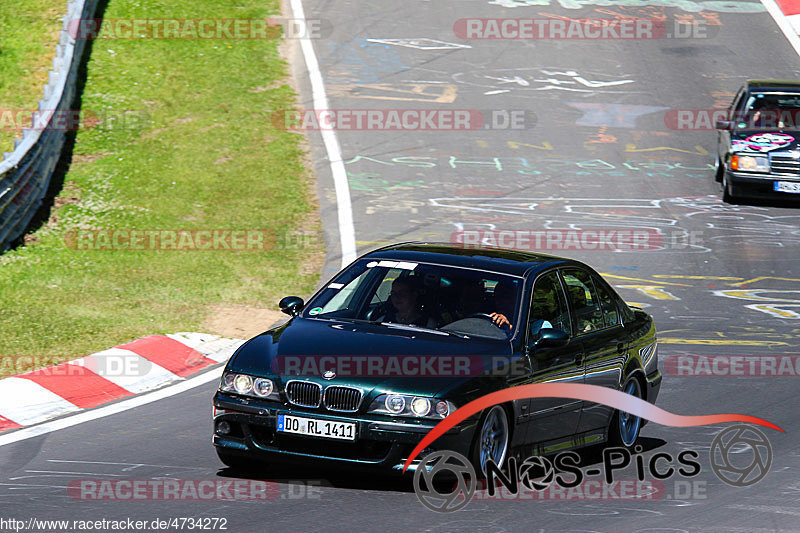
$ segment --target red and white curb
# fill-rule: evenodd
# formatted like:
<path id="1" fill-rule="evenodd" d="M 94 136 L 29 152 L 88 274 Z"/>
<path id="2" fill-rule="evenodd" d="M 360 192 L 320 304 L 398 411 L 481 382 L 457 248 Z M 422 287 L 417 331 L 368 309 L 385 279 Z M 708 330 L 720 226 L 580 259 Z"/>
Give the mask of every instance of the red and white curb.
<path id="1" fill-rule="evenodd" d="M 792 27 L 795 34 L 800 34 L 800 0 L 777 0 L 775 2 Z"/>
<path id="2" fill-rule="evenodd" d="M 780 28 L 798 55 L 800 55 L 800 24 L 800 0 L 761 0 L 761 2 Z"/>
<path id="3" fill-rule="evenodd" d="M 0 380 L 0 431 L 38 424 L 50 419 L 150 391 L 187 378 L 211 366 L 225 362 L 244 341 L 199 333 L 177 333 L 166 335 L 153 335 L 81 358 L 50 367 L 29 372 Z"/>

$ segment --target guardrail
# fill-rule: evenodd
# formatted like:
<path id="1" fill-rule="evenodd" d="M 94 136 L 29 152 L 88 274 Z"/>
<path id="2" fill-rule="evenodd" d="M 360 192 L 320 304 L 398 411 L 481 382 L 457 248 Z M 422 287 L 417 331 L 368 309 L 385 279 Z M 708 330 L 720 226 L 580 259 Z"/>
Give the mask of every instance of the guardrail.
<path id="1" fill-rule="evenodd" d="M 52 127 L 53 120 L 61 120 L 60 113 L 68 110 L 74 100 L 78 73 L 87 39 L 76 40 L 70 33 L 70 21 L 93 18 L 99 0 L 74 0 L 67 3 L 67 12 L 63 19 L 63 26 L 60 32 L 52 69 L 49 73 L 49 82 L 44 87 L 44 94 L 38 105 L 39 113 L 49 115 L 47 122 L 32 119 L 32 127 L 24 129 L 22 139 L 15 139 L 13 152 L 5 153 L 0 165 L 0 252 L 7 250 L 11 244 L 21 237 L 44 199 L 68 134 L 65 128 Z"/>

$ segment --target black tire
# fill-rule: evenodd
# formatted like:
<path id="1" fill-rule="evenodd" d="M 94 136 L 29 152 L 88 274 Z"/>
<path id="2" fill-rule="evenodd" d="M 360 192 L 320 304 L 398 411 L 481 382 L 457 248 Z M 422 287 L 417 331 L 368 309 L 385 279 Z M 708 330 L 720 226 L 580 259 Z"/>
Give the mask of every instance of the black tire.
<path id="1" fill-rule="evenodd" d="M 613 447 L 623 447 L 631 450 L 636 446 L 642 424 L 642 420 L 637 416 L 615 410 L 609 423 L 608 436 L 609 445 Z M 643 400 L 642 386 L 641 382 L 633 375 L 625 383 L 622 388 L 622 391 L 637 397 Z"/>
<path id="2" fill-rule="evenodd" d="M 483 475 L 485 460 L 488 456 L 493 456 L 498 467 L 502 469 L 509 455 L 511 440 L 512 429 L 507 410 L 501 405 L 495 405 L 483 413 L 477 426 L 473 440 L 471 454 L 471 459 L 476 472 L 479 476 Z M 489 428 L 489 426 L 501 428 L 505 427 L 505 438 L 500 437 L 497 443 L 496 453 L 490 453 L 491 446 L 487 447 L 486 439 L 487 435 L 493 433 Z"/>
<path id="3" fill-rule="evenodd" d="M 722 182 L 723 176 L 725 168 L 718 155 L 715 162 L 715 182 Z"/>
<path id="4" fill-rule="evenodd" d="M 724 173 L 722 180 L 722 198 L 723 202 L 728 203 L 737 203 L 737 198 L 736 190 L 733 185 L 728 178 L 727 173 Z"/>
<path id="5" fill-rule="evenodd" d="M 252 469 L 254 465 L 253 461 L 242 456 L 233 454 L 224 450 L 217 448 L 216 451 L 221 462 L 227 466 L 235 470 L 240 470 L 240 471 Z"/>

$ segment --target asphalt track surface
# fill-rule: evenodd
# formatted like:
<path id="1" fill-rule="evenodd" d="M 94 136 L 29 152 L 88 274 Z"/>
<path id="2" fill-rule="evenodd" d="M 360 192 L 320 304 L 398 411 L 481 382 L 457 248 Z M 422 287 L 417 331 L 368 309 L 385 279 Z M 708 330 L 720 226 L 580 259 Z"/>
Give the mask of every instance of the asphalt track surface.
<path id="1" fill-rule="evenodd" d="M 665 124 L 665 111 L 726 106 L 745 78 L 800 78 L 800 60 L 767 13 L 713 12 L 712 16 L 673 7 L 589 6 L 571 10 L 557 4 L 508 8 L 483 0 L 382 2 L 306 0 L 306 17 L 327 20 L 332 31 L 314 43 L 333 109 L 425 108 L 528 111 L 537 121 L 524 131 L 414 132 L 338 131 L 350 185 L 359 253 L 389 242 L 412 240 L 448 241 L 458 229 L 658 228 L 667 236 L 663 251 L 571 250 L 560 253 L 591 263 L 629 301 L 648 305 L 659 329 L 661 360 L 680 355 L 796 355 L 800 329 L 800 210 L 768 203 L 731 206 L 721 203 L 711 167 L 717 134 L 712 131 L 674 131 Z M 673 428 L 650 424 L 642 431 L 647 454 L 695 449 L 701 453 L 702 473 L 691 480 L 700 492 L 686 496 L 668 479 L 666 497 L 651 501 L 472 501 L 464 510 L 449 514 L 433 513 L 419 503 L 408 482 L 347 473 L 270 466 L 253 477 L 277 480 L 281 493 L 271 502 L 145 501 L 81 501 L 70 497 L 64 487 L 78 479 L 229 479 L 236 475 L 220 465 L 210 443 L 210 404 L 214 382 L 138 408 L 0 448 L 0 504 L 4 515 L 21 519 L 152 519 L 182 517 L 225 517 L 230 531 L 653 531 L 800 531 L 800 448 L 794 439 L 799 426 L 797 377 L 689 377 L 666 374 L 658 405 L 677 414 L 743 413 L 763 417 L 786 429 L 785 435 L 766 429 L 775 456 L 768 475 L 756 485 L 743 489 L 724 484 L 710 471 L 707 450 L 721 427 Z M 455 20 L 467 17 L 610 17 L 612 12 L 627 17 L 679 19 L 710 22 L 708 38 L 619 41 L 550 41 L 461 40 L 452 33 Z M 310 133 L 329 253 L 323 278 L 331 276 L 340 266 L 335 199 L 329 166 L 318 133 Z M 429 50 L 367 40 L 425 38 L 471 46 Z M 304 103 L 311 108 L 310 88 L 301 80 Z M 693 239 L 692 247 L 681 247 L 686 231 Z M 304 71 L 300 54 L 295 68 Z"/>

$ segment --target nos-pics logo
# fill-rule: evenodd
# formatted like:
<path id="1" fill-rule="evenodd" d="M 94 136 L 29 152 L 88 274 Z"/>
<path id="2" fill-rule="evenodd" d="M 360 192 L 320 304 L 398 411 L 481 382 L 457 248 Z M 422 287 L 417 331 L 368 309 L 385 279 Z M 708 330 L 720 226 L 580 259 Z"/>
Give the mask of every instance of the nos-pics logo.
<path id="1" fill-rule="evenodd" d="M 434 452 L 422 458 L 414 473 L 413 481 L 415 493 L 422 504 L 433 511 L 446 513 L 456 511 L 465 507 L 475 495 L 479 483 L 472 463 L 464 456 L 455 452 L 444 450 Z M 714 438 L 710 448 L 709 455 L 712 470 L 719 479 L 727 484 L 738 487 L 745 487 L 755 484 L 765 477 L 769 470 L 773 457 L 771 445 L 766 435 L 754 427 L 746 425 L 735 425 L 723 430 Z M 499 476 L 505 486 L 510 479 L 522 484 L 530 490 L 541 491 L 550 486 L 559 473 L 550 458 L 533 455 L 518 465 L 514 458 L 510 458 L 506 467 L 516 469 L 507 479 L 492 461 L 487 466 L 486 473 L 492 478 Z M 611 468 L 626 466 L 630 463 L 630 451 L 624 465 L 616 464 Z M 555 463 L 561 467 L 563 462 L 557 457 Z M 749 464 L 744 464 L 744 457 L 750 458 Z M 693 463 L 698 467 L 694 475 L 699 472 L 699 464 Z M 565 452 L 558 455 L 571 454 L 575 452 Z M 692 454 L 696 457 L 696 452 L 683 452 Z M 572 467 L 567 470 L 575 473 Z M 513 491 L 519 488 L 508 487 Z M 670 475 L 657 477 L 662 479 Z"/>

